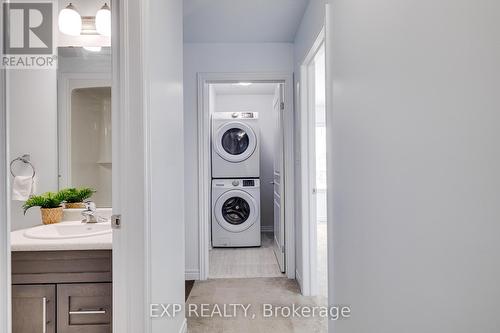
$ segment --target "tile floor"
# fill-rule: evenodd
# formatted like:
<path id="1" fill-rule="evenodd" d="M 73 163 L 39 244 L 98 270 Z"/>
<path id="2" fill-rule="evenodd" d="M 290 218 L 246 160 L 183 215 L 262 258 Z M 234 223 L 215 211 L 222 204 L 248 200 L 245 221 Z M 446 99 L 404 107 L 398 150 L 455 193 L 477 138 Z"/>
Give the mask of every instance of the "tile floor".
<path id="1" fill-rule="evenodd" d="M 253 248 L 214 248 L 210 251 L 209 258 L 209 278 L 242 278 L 265 277 L 284 277 L 280 270 L 272 248 L 273 242 L 273 233 L 262 233 L 262 246 Z"/>

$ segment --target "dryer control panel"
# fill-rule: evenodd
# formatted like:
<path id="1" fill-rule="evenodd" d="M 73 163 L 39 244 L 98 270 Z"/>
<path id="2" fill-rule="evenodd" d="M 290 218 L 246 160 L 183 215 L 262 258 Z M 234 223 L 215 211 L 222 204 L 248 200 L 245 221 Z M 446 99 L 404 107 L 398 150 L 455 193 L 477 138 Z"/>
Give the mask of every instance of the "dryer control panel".
<path id="1" fill-rule="evenodd" d="M 243 180 L 243 187 L 254 187 L 255 185 L 255 181 L 252 179 L 248 180 Z"/>
<path id="2" fill-rule="evenodd" d="M 212 187 L 215 188 L 215 187 L 220 188 L 233 188 L 231 189 L 240 188 L 258 188 L 260 185 L 260 180 L 258 179 L 213 179 L 212 182 Z"/>

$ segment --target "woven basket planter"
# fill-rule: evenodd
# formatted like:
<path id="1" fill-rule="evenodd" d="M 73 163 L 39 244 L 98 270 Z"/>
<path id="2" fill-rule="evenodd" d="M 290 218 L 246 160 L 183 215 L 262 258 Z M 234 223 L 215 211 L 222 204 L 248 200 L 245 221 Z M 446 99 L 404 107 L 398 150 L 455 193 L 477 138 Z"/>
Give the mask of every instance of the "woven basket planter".
<path id="1" fill-rule="evenodd" d="M 63 210 L 62 206 L 57 208 L 41 208 L 42 223 L 45 224 L 53 224 L 61 222 L 63 215 Z"/>
<path id="2" fill-rule="evenodd" d="M 65 208 L 68 209 L 85 209 L 85 204 L 82 202 L 78 202 L 80 203 L 65 203 Z"/>

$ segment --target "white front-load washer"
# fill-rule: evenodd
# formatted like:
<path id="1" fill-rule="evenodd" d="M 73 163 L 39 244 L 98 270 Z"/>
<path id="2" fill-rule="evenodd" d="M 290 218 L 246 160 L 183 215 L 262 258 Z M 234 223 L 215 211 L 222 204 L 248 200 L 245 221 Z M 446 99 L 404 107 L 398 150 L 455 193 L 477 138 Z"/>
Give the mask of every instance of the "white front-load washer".
<path id="1" fill-rule="evenodd" d="M 232 113 L 220 112 L 212 114 L 212 178 L 259 178 L 259 164 L 260 158 L 258 116 L 258 112 L 236 112 Z"/>
<path id="2" fill-rule="evenodd" d="M 260 184 L 258 179 L 212 179 L 212 247 L 253 247 L 261 245 L 260 201 Z"/>

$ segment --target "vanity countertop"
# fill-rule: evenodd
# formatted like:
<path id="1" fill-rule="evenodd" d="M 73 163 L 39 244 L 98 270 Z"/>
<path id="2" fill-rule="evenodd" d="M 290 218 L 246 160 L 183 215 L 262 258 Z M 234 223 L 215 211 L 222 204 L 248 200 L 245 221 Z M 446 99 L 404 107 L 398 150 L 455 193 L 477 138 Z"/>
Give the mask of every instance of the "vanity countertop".
<path id="1" fill-rule="evenodd" d="M 22 229 L 11 232 L 11 251 L 17 252 L 18 251 L 58 251 L 81 250 L 105 250 L 112 249 L 112 233 L 75 238 L 51 239 L 41 239 L 29 238 L 25 236 L 25 232 L 34 228 L 30 228 L 26 229 Z M 58 225 L 63 225 L 73 223 L 71 222 L 62 222 Z"/>

